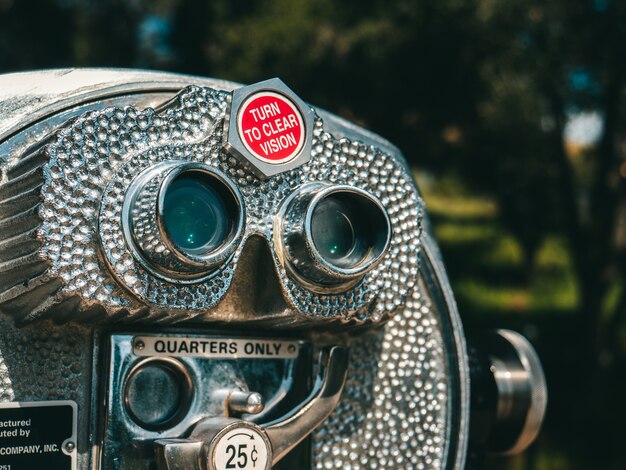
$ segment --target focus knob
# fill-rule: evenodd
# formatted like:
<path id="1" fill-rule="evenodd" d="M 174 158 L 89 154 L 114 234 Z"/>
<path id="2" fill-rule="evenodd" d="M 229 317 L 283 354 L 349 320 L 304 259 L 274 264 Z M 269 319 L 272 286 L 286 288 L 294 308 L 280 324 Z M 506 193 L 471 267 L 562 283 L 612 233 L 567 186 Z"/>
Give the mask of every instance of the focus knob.
<path id="1" fill-rule="evenodd" d="M 528 340 L 518 333 L 508 330 L 495 330 L 475 340 L 470 348 L 470 370 L 472 386 L 472 440 L 486 447 L 489 451 L 510 455 L 522 452 L 536 439 L 544 419 L 547 405 L 547 385 L 539 358 L 535 350 Z"/>

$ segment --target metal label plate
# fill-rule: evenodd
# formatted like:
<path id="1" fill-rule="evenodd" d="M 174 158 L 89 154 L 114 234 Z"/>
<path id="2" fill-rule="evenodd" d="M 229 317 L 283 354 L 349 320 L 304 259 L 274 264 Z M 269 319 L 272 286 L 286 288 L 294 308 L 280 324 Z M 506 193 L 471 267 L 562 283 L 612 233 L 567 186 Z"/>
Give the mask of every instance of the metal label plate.
<path id="1" fill-rule="evenodd" d="M 198 357 L 216 359 L 292 359 L 298 357 L 300 341 L 263 339 L 237 338 L 231 339 L 227 338 L 193 337 L 136 336 L 133 341 L 133 352 L 138 356 Z"/>
<path id="2" fill-rule="evenodd" d="M 43 401 L 39 402 L 22 402 L 0 403 L 0 469 L 7 470 L 27 470 L 48 468 L 58 470 L 76 470 L 77 460 L 76 440 L 77 428 L 77 404 L 73 401 Z"/>

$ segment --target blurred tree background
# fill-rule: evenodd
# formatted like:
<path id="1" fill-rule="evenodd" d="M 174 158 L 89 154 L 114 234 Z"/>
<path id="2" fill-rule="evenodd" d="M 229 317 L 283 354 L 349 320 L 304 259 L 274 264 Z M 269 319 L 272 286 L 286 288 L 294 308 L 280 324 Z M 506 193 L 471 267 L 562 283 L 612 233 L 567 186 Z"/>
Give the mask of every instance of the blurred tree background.
<path id="1" fill-rule="evenodd" d="M 546 426 L 537 444 L 523 457 L 491 460 L 489 468 L 588 469 L 626 469 L 626 455 L 623 450 L 626 385 L 626 2 L 614 0 L 409 0 L 399 1 L 367 0 L 334 2 L 329 0 L 194 1 L 190 0 L 0 0 L 0 72 L 71 66 L 105 66 L 162 69 L 250 82 L 280 75 L 302 98 L 364 125 L 399 145 L 415 169 L 441 244 L 466 328 L 513 327 L 525 333 L 536 345 L 544 360 L 551 393 Z"/>

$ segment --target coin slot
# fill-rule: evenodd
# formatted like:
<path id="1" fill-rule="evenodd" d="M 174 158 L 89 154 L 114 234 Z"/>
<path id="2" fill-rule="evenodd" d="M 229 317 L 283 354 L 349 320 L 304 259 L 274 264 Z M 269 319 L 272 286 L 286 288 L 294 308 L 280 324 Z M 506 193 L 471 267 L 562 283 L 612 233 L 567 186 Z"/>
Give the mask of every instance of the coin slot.
<path id="1" fill-rule="evenodd" d="M 189 410 L 193 394 L 193 383 L 187 370 L 183 364 L 172 358 L 151 359 L 139 362 L 129 373 L 124 387 L 124 401 L 127 412 L 133 421 L 144 429 L 157 431 L 171 428 L 180 422 Z"/>

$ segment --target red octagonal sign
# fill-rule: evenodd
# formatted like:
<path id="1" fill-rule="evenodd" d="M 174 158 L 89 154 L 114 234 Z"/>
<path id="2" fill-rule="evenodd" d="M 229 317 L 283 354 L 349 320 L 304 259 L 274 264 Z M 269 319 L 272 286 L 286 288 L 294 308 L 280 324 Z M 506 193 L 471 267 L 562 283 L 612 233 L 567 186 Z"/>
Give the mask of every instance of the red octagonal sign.
<path id="1" fill-rule="evenodd" d="M 244 101 L 240 108 L 237 121 L 239 137 L 246 148 L 257 159 L 272 164 L 283 164 L 295 158 L 303 147 L 305 140 L 305 127 L 303 117 L 294 103 L 283 95 L 270 91 L 263 91 L 253 94 Z"/>

